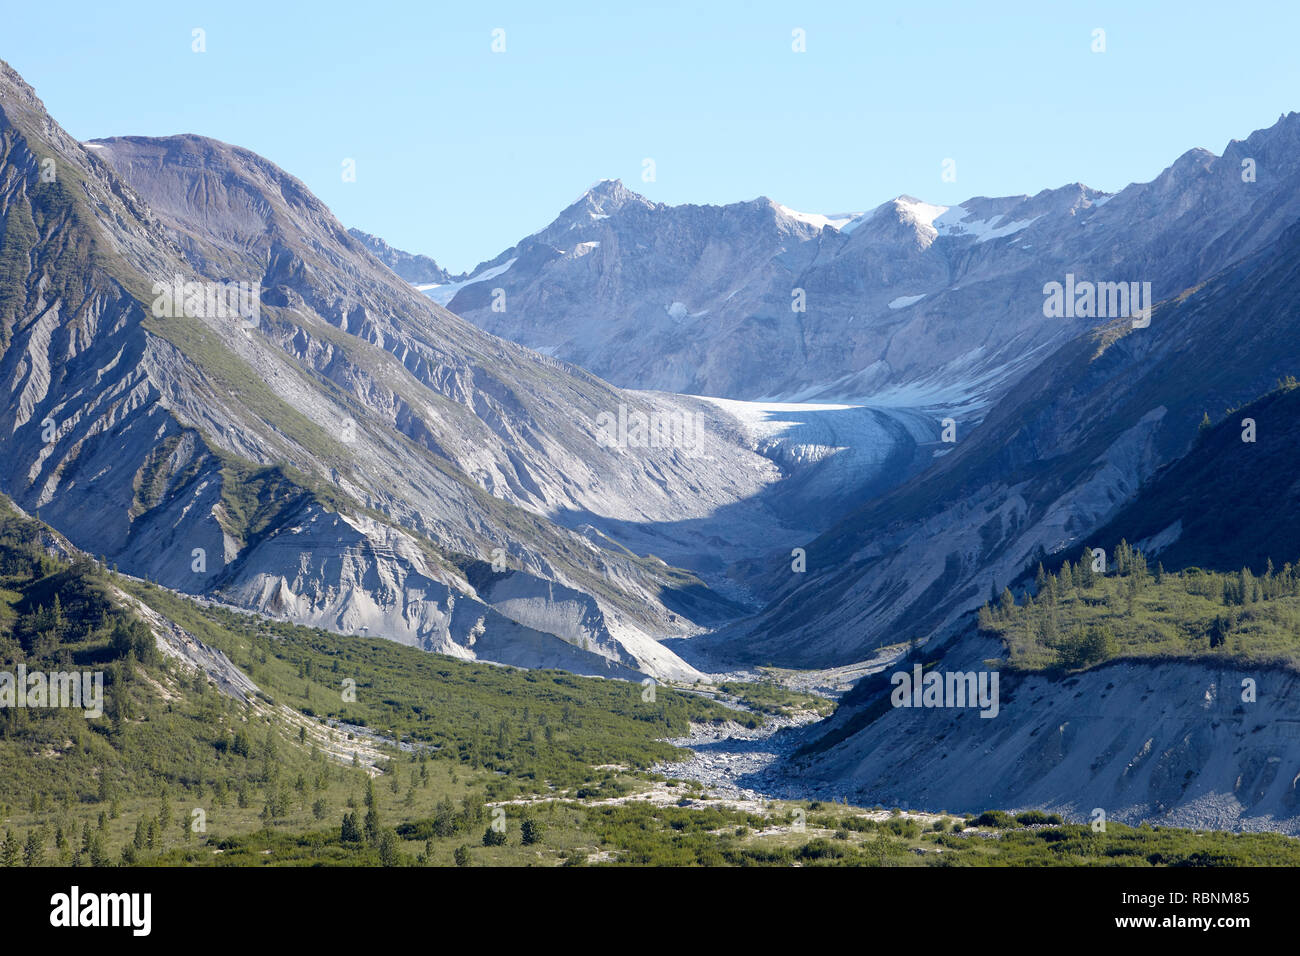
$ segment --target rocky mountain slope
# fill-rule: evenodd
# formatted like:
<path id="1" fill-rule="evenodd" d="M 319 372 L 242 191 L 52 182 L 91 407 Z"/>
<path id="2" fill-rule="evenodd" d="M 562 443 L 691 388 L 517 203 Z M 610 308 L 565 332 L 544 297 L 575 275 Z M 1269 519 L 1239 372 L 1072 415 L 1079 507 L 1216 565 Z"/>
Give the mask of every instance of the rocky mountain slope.
<path id="1" fill-rule="evenodd" d="M 459 279 L 427 293 L 484 329 L 575 363 L 618 385 L 743 399 L 854 400 L 890 406 L 965 408 L 969 417 L 1057 346 L 1097 323 L 1096 318 L 1048 318 L 1043 313 L 1044 284 L 1072 274 L 1091 281 L 1148 281 L 1156 301 L 1178 294 L 1252 251 L 1264 248 L 1300 215 L 1300 115 L 1292 114 L 1215 154 L 1191 149 L 1155 179 L 1110 195 L 1076 184 L 1028 196 L 972 199 L 951 209 L 903 196 L 859 216 L 824 217 L 796 212 L 765 198 L 723 206 L 671 206 L 651 202 L 616 181 L 599 182 L 546 227 Z"/>
<path id="2" fill-rule="evenodd" d="M 1073 340 L 1028 374 L 979 426 L 921 476 L 868 503 L 807 546 L 808 573 L 793 575 L 787 564 L 772 562 L 765 582 L 775 596 L 762 614 L 718 639 L 735 653 L 768 655 L 778 662 L 837 664 L 862 659 L 880 645 L 941 633 L 1044 557 L 1067 551 L 1072 557 L 1133 498 L 1158 469 L 1189 451 L 1205 411 L 1239 406 L 1259 396 L 1300 365 L 1300 341 L 1290 303 L 1300 291 L 1300 228 L 1293 227 L 1272 245 L 1155 309 L 1148 329 L 1118 321 Z"/>
<path id="3" fill-rule="evenodd" d="M 1034 808 L 1060 812 L 1075 820 L 1094 821 L 1099 807 L 1108 819 L 1134 824 L 1144 821 L 1173 826 L 1300 833 L 1300 794 L 1296 769 L 1300 762 L 1300 715 L 1294 704 L 1300 678 L 1285 669 L 1242 668 L 1210 663 L 1117 661 L 1070 677 L 1001 672 L 999 714 L 986 720 L 971 708 L 897 708 L 889 706 L 889 674 L 906 666 L 888 668 L 856 690 L 857 706 L 844 707 L 820 738 L 782 768 L 811 789 L 844 794 L 857 802 L 978 812 L 981 807 Z M 991 642 L 971 639 L 946 655 L 940 670 L 986 669 L 980 655 L 998 655 Z M 1255 701 L 1242 701 L 1245 678 L 1255 681 Z"/>
<path id="4" fill-rule="evenodd" d="M 417 286 L 444 284 L 466 276 L 454 277 L 428 256 L 408 253 L 393 247 L 378 237 L 351 227 L 347 232 L 365 247 L 368 252 L 407 282 Z"/>
<path id="5" fill-rule="evenodd" d="M 704 517 L 730 506 L 779 526 L 763 506 L 745 504 L 782 474 L 775 463 L 734 439 L 735 420 L 702 403 L 661 395 L 629 395 L 561 362 L 486 335 L 422 297 L 371 256 L 297 180 L 248 151 L 192 136 L 77 143 L 50 118 L 30 87 L 6 66 L 0 69 L 0 167 L 2 386 L 11 397 L 0 419 L 5 452 L 0 487 L 89 552 L 171 587 L 346 632 L 367 631 L 452 654 L 597 673 L 694 673 L 656 642 L 735 613 L 733 604 L 657 558 L 635 555 L 599 530 L 598 521 L 662 522 Z M 621 407 L 667 419 L 702 415 L 694 446 L 611 447 L 594 423 Z M 202 303 L 169 310 L 158 299 L 179 279 L 222 289 L 241 281 L 260 287 L 260 312 L 251 323 Z"/>
<path id="6" fill-rule="evenodd" d="M 1271 560 L 1277 568 L 1300 557 L 1300 487 L 1295 474 L 1300 445 L 1300 391 L 1291 380 L 1258 400 L 1227 412 L 1213 427 L 1206 426 L 1188 454 L 1161 469 L 1115 517 L 1090 537 L 1110 553 L 1119 540 L 1128 540 L 1170 570 L 1193 566 L 1231 571 L 1246 567 L 1262 575 Z"/>

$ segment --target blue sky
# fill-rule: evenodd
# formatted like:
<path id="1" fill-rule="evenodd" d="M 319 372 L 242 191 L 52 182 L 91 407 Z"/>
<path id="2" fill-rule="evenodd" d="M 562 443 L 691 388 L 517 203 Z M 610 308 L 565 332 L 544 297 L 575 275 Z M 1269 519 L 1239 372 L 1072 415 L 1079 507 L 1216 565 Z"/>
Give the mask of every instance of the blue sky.
<path id="1" fill-rule="evenodd" d="M 1029 193 L 1078 180 L 1108 191 L 1151 178 L 1189 147 L 1222 148 L 1300 106 L 1300 4 L 1175 2 L 1070 3 L 689 2 L 593 3 L 181 3 L 123 3 L 8 4 L 0 31 L 0 54 L 33 84 L 56 119 L 77 138 L 197 132 L 256 150 L 306 182 L 342 219 L 459 272 L 545 225 L 598 178 L 621 178 L 631 188 L 663 203 L 726 203 L 765 195 L 805 212 L 859 211 L 905 192 L 947 206 L 972 196 Z M 206 31 L 206 53 L 192 53 L 192 29 Z M 505 53 L 492 53 L 492 30 L 505 30 Z M 1105 29 L 1106 52 L 1091 52 L 1095 28 Z M 356 182 L 343 182 L 343 159 L 356 160 Z M 806 53 L 791 50 L 795 28 L 806 31 Z M 940 178 L 946 158 L 956 160 L 956 182 Z M 655 160 L 655 182 L 642 181 L 643 159 Z"/>

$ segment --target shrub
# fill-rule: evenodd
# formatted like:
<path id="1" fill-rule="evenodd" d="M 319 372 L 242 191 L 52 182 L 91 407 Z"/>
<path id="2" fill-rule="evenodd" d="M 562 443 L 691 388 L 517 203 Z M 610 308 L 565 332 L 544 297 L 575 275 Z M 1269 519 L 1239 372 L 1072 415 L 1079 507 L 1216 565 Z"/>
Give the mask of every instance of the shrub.
<path id="1" fill-rule="evenodd" d="M 798 856 L 803 859 L 836 859 L 845 857 L 849 852 L 846 848 L 839 846 L 824 838 L 817 838 L 807 843 L 799 849 Z"/>
<path id="2" fill-rule="evenodd" d="M 1016 819 L 1006 812 L 998 810 L 984 812 L 976 818 L 973 825 L 978 827 L 1009 828 L 1016 826 Z"/>
<path id="3" fill-rule="evenodd" d="M 1016 815 L 1015 821 L 1024 826 L 1043 825 L 1062 825 L 1065 821 L 1057 814 L 1048 814 L 1039 810 L 1029 810 Z"/>

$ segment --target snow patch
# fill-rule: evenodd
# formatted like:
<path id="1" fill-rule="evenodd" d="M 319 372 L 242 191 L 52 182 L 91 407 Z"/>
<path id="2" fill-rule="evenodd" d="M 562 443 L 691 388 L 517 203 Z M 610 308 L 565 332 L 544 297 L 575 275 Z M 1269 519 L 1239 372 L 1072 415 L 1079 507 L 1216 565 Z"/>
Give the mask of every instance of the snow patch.
<path id="1" fill-rule="evenodd" d="M 692 396 L 712 404 L 726 412 L 743 425 L 749 436 L 754 439 L 766 439 L 776 437 L 807 421 L 808 413 L 841 411 L 862 407 L 857 405 L 752 401 L 729 399 L 707 396 Z"/>
<path id="2" fill-rule="evenodd" d="M 862 214 L 840 228 L 840 231 L 847 234 L 851 233 L 861 225 L 871 220 L 877 211 L 874 209 L 866 213 Z"/>
<path id="3" fill-rule="evenodd" d="M 415 285 L 416 289 L 440 305 L 446 306 L 463 288 L 495 278 L 505 273 L 518 259 L 512 258 L 501 265 L 487 269 L 460 282 L 437 284 Z"/>
<path id="4" fill-rule="evenodd" d="M 710 310 L 706 309 L 696 313 L 691 313 L 688 308 L 683 302 L 675 301 L 666 307 L 667 314 L 675 320 L 681 321 L 690 318 L 700 318 L 708 315 Z"/>
<path id="5" fill-rule="evenodd" d="M 834 229 L 841 230 L 853 223 L 863 214 L 859 213 L 849 213 L 826 215 L 800 212 L 780 204 L 776 204 L 780 211 L 791 218 L 819 229 L 829 226 Z"/>
<path id="6" fill-rule="evenodd" d="M 914 296 L 903 296 L 895 298 L 888 303 L 888 308 L 893 309 L 899 309 L 907 307 L 919 301 L 924 298 L 926 294 L 922 293 Z"/>
<path id="7" fill-rule="evenodd" d="M 1034 217 L 1030 219 L 1006 222 L 1006 216 L 998 216 L 986 220 L 964 219 L 971 214 L 962 206 L 956 206 L 934 220 L 933 225 L 940 235 L 955 236 L 974 236 L 977 244 L 1014 234 L 1026 228 L 1041 216 Z"/>

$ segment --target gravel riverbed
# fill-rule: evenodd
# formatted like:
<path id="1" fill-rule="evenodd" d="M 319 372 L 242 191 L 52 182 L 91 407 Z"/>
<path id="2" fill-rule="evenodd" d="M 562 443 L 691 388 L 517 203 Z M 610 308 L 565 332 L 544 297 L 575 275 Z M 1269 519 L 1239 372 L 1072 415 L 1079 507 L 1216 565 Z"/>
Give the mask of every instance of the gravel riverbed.
<path id="1" fill-rule="evenodd" d="M 655 765 L 654 770 L 670 778 L 699 781 L 715 796 L 742 799 L 802 799 L 809 796 L 799 785 L 798 781 L 787 777 L 780 771 L 781 762 L 809 738 L 812 726 L 820 720 L 817 714 L 808 713 L 787 717 L 771 717 L 759 728 L 749 728 L 734 722 L 722 724 L 692 725 L 689 736 L 668 739 L 669 743 L 693 751 L 688 760 Z"/>

